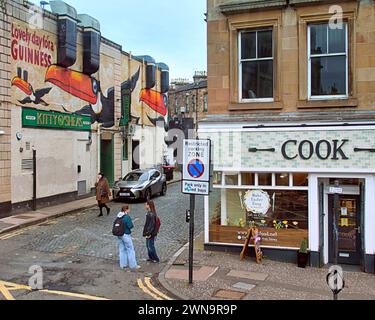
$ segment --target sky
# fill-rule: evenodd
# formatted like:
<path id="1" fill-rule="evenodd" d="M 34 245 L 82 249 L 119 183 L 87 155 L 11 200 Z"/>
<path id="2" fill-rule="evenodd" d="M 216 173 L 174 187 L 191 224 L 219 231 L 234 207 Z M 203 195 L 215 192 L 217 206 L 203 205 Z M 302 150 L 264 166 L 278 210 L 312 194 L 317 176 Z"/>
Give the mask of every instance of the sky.
<path id="1" fill-rule="evenodd" d="M 190 0 L 186 1 L 176 0 L 63 0 L 75 8 L 79 14 L 89 14 L 100 21 L 102 35 L 110 40 L 123 46 L 123 50 L 134 55 L 150 55 L 158 62 L 165 62 L 170 68 L 170 79 L 181 78 L 187 78 L 191 80 L 195 71 L 207 71 L 206 26 L 204 14 L 206 10 L 206 0 Z M 39 0 L 33 0 L 34 3 L 39 4 Z"/>

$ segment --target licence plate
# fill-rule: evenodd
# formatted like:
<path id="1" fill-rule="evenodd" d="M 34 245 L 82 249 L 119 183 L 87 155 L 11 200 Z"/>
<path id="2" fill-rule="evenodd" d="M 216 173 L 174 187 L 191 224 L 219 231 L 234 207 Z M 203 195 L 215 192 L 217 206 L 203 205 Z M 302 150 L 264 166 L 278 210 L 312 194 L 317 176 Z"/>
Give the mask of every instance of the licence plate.
<path id="1" fill-rule="evenodd" d="M 120 193 L 120 196 L 125 197 L 130 196 L 130 193 Z"/>

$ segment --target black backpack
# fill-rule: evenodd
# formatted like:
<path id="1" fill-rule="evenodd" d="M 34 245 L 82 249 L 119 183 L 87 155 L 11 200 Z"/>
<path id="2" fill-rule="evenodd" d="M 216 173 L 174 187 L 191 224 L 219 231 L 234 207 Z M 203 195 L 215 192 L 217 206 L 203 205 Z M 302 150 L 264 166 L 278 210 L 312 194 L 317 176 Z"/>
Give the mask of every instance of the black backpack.
<path id="1" fill-rule="evenodd" d="M 125 232 L 125 224 L 123 218 L 116 218 L 113 225 L 112 234 L 115 236 L 120 237 L 124 236 Z"/>

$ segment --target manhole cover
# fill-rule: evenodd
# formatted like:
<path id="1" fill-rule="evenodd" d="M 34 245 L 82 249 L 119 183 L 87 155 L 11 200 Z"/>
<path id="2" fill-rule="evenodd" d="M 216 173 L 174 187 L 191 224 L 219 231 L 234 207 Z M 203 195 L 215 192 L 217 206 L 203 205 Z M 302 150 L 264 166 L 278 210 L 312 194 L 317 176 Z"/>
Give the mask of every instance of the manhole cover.
<path id="1" fill-rule="evenodd" d="M 218 298 L 234 300 L 242 300 L 246 295 L 247 294 L 242 292 L 236 291 L 223 289 L 219 289 L 213 296 L 214 298 Z"/>

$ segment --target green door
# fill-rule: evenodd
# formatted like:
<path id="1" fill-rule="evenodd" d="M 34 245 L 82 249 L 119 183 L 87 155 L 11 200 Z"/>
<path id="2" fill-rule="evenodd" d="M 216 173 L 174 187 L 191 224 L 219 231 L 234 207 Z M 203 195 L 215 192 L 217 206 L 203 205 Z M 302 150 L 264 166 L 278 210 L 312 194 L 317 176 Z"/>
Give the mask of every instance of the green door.
<path id="1" fill-rule="evenodd" d="M 105 176 L 107 178 L 110 185 L 111 187 L 114 183 L 114 146 L 113 139 L 109 140 L 101 140 L 101 171 Z"/>

